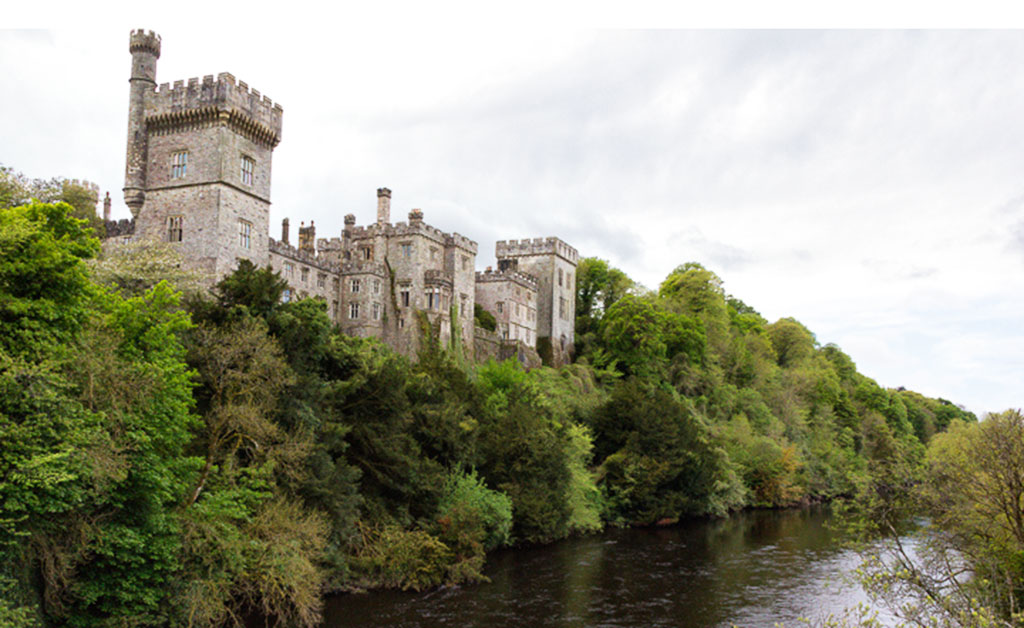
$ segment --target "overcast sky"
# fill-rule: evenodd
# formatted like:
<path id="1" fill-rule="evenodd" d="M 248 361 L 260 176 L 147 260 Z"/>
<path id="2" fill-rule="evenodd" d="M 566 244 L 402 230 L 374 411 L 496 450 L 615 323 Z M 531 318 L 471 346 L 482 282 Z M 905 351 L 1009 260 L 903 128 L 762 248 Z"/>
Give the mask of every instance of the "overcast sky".
<path id="1" fill-rule="evenodd" d="M 423 208 L 426 222 L 479 242 L 478 270 L 492 264 L 497 239 L 559 235 L 586 256 L 602 257 L 652 289 L 679 263 L 699 261 L 724 279 L 724 288 L 773 320 L 790 315 L 810 327 L 821 344 L 836 343 L 884 387 L 902 386 L 952 400 L 980 414 L 1020 406 L 1024 364 L 1024 41 L 1020 31 L 573 30 L 555 25 L 463 28 L 453 23 L 429 29 L 383 19 L 334 27 L 233 28 L 222 23 L 109 23 L 48 31 L 0 31 L 0 162 L 33 177 L 67 176 L 95 181 L 115 199 L 115 216 L 129 216 L 122 197 L 129 75 L 128 28 L 151 27 L 164 38 L 157 80 L 165 82 L 228 71 L 284 106 L 283 141 L 274 153 L 271 234 L 279 237 L 280 220 L 316 221 L 318 237 L 336 236 L 350 211 L 362 225 L 375 219 L 375 189 L 384 185 L 393 189 L 392 220 L 403 220 L 411 208 Z"/>

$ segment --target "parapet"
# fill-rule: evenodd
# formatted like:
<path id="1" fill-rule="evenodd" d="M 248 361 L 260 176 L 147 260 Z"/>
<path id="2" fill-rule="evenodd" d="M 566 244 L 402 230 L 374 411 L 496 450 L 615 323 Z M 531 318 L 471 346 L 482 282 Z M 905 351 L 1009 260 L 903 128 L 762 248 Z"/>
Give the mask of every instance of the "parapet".
<path id="1" fill-rule="evenodd" d="M 496 257 L 500 260 L 504 258 L 521 256 L 554 254 L 575 265 L 579 262 L 579 255 L 578 250 L 556 237 L 501 241 L 496 242 Z"/>
<path id="2" fill-rule="evenodd" d="M 374 275 L 380 277 L 387 277 L 388 273 L 386 265 L 382 262 L 373 260 L 349 260 L 341 263 L 339 272 L 343 275 L 364 274 Z"/>
<path id="3" fill-rule="evenodd" d="M 476 271 L 475 278 L 476 283 L 487 283 L 512 282 L 530 290 L 537 291 L 539 287 L 539 282 L 537 278 L 530 274 L 517 271 L 508 270 L 504 271 L 493 271 L 489 268 L 484 272 Z"/>
<path id="4" fill-rule="evenodd" d="M 161 50 L 161 37 L 153 31 L 146 31 L 142 28 L 131 31 L 130 37 L 130 53 L 143 52 L 148 52 L 159 58 Z"/>
<path id="5" fill-rule="evenodd" d="M 463 249 L 475 255 L 477 253 L 478 247 L 476 242 L 460 234 L 452 232 L 454 233 L 445 235 L 445 245 L 448 247 L 454 247 Z"/>
<path id="6" fill-rule="evenodd" d="M 289 244 L 281 242 L 272 238 L 268 238 L 268 246 L 269 252 L 295 261 L 300 262 L 324 271 L 331 272 L 336 274 L 340 272 L 340 267 L 338 264 L 319 258 L 315 254 L 301 250 Z"/>
<path id="7" fill-rule="evenodd" d="M 81 187 L 86 189 L 92 192 L 94 192 L 98 195 L 100 189 L 98 184 L 85 180 L 72 179 L 67 182 L 71 185 Z"/>
<path id="8" fill-rule="evenodd" d="M 273 148 L 281 141 L 283 108 L 242 81 L 237 81 L 232 74 L 224 72 L 215 77 L 211 75 L 175 82 L 172 86 L 164 82 L 154 91 L 147 105 L 147 125 L 158 133 L 178 128 L 225 121 L 239 132 L 253 140 Z"/>

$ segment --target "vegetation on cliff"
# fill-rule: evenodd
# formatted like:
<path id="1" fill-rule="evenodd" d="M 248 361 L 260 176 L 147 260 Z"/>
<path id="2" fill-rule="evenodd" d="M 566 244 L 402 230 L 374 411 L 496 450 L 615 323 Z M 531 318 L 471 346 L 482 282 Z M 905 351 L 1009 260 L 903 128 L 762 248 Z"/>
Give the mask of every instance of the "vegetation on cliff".
<path id="1" fill-rule="evenodd" d="M 285 284 L 273 273 L 244 262 L 211 293 L 180 293 L 193 279 L 175 272 L 162 282 L 136 256 L 94 263 L 99 245 L 66 204 L 32 204 L 0 211 L 0 586 L 0 625 L 239 624 L 250 611 L 296 625 L 316 625 L 322 591 L 376 587 L 421 588 L 480 579 L 485 552 L 510 544 L 541 543 L 614 525 L 651 524 L 693 515 L 721 515 L 746 506 L 780 506 L 858 493 L 888 467 L 922 467 L 928 441 L 947 449 L 978 427 L 973 416 L 948 402 L 876 385 L 835 345 L 819 346 L 811 332 L 791 318 L 771 323 L 725 291 L 715 274 L 694 263 L 674 269 L 656 292 L 646 291 L 600 259 L 583 259 L 578 271 L 577 363 L 525 372 L 513 361 L 467 367 L 459 357 L 430 341 L 414 363 L 374 340 L 346 337 L 333 328 L 321 301 L 280 302 Z"/>

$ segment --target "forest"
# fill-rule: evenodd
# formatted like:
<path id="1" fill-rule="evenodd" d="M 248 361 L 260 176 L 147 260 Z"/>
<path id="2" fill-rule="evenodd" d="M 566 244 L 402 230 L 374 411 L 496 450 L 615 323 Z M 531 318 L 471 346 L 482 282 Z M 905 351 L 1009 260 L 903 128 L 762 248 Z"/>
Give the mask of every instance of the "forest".
<path id="1" fill-rule="evenodd" d="M 240 625 L 255 614 L 284 625 L 317 626 L 324 593 L 379 588 L 424 589 L 446 584 L 479 582 L 487 553 L 499 547 L 543 543 L 612 526 L 667 525 L 686 517 L 726 516 L 730 511 L 846 499 L 866 533 L 883 534 L 926 512 L 954 536 L 952 548 L 976 558 L 972 610 L 999 621 L 1019 620 L 1024 593 L 1023 422 L 1013 411 L 981 422 L 952 402 L 879 386 L 836 345 L 820 345 L 811 331 L 791 317 L 772 322 L 725 290 L 719 277 L 696 262 L 679 265 L 652 291 L 603 260 L 587 257 L 577 267 L 577 360 L 567 367 L 524 370 L 514 361 L 477 364 L 425 331 L 424 349 L 414 361 L 394 353 L 378 341 L 344 336 L 332 326 L 322 300 L 282 301 L 283 279 L 246 262 L 206 292 L 167 248 L 126 246 L 120 255 L 103 257 L 87 203 L 76 206 L 67 185 L 52 186 L 49 198 L 5 168 L 0 197 L 0 626 Z M 993 470 L 1000 462 L 1007 471 L 1004 499 L 1016 489 L 1017 505 L 992 496 Z M 986 463 L 987 442 L 1006 445 Z M 890 575 L 881 567 L 872 574 L 880 582 Z"/>

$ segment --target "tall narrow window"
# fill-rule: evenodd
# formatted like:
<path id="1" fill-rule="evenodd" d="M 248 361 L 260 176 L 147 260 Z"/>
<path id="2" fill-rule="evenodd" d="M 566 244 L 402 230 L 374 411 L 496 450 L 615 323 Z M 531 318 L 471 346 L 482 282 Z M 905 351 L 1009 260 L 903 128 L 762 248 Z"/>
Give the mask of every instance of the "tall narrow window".
<path id="1" fill-rule="evenodd" d="M 411 257 L 412 247 L 411 243 L 403 243 L 400 245 L 402 256 L 403 258 L 408 259 Z"/>
<path id="2" fill-rule="evenodd" d="M 350 319 L 355 319 L 359 318 L 359 303 L 350 303 Z"/>
<path id="3" fill-rule="evenodd" d="M 301 281 L 304 283 L 308 282 L 309 272 L 309 268 L 305 267 L 301 267 Z"/>
<path id="4" fill-rule="evenodd" d="M 409 307 L 410 303 L 410 291 L 407 289 L 400 291 L 400 299 L 402 307 Z"/>
<path id="5" fill-rule="evenodd" d="M 380 320 L 380 315 L 381 307 L 379 303 L 374 302 L 372 305 L 372 316 L 373 320 Z"/>
<path id="6" fill-rule="evenodd" d="M 350 293 L 356 293 L 360 292 L 361 284 L 360 279 L 351 279 L 350 284 Z"/>
<path id="7" fill-rule="evenodd" d="M 252 224 L 251 222 L 239 219 L 239 243 L 242 248 L 251 249 L 251 242 Z"/>
<path id="8" fill-rule="evenodd" d="M 563 271 L 560 267 L 558 270 L 558 284 L 559 286 L 563 286 Z"/>
<path id="9" fill-rule="evenodd" d="M 172 168 L 171 175 L 172 179 L 182 178 L 187 174 L 188 151 L 179 151 L 172 154 Z"/>
<path id="10" fill-rule="evenodd" d="M 324 288 L 326 281 L 326 273 L 318 273 L 317 280 L 317 288 Z"/>
<path id="11" fill-rule="evenodd" d="M 244 155 L 241 159 L 241 180 L 244 185 L 252 185 L 255 164 L 254 160 Z"/>
<path id="12" fill-rule="evenodd" d="M 183 215 L 168 216 L 168 223 L 167 242 L 182 242 L 182 233 Z"/>
<path id="13" fill-rule="evenodd" d="M 375 295 L 380 293 L 381 283 L 379 279 L 374 279 L 373 282 L 373 294 L 376 294 Z"/>
<path id="14" fill-rule="evenodd" d="M 361 247 L 362 257 L 365 260 L 371 260 L 373 256 L 373 251 L 372 247 Z"/>

